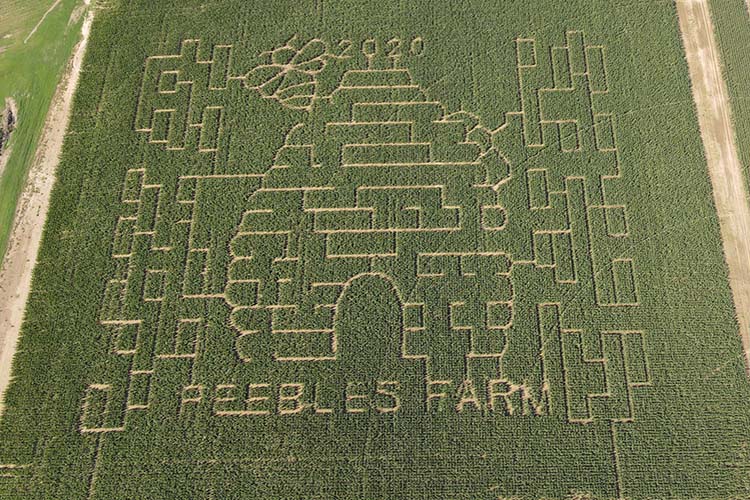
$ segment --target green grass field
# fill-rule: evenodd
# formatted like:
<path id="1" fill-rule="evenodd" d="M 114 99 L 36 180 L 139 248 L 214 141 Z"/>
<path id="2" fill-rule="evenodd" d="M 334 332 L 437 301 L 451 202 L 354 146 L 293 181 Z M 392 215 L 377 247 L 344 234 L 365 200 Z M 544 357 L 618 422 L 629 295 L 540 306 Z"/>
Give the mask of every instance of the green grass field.
<path id="1" fill-rule="evenodd" d="M 96 16 L 56 185 L 0 431 L 0 499 L 517 499 L 750 499 L 750 393 L 673 2 L 533 2 L 337 1 L 217 2 L 132 0 L 107 2 Z"/>
<path id="2" fill-rule="evenodd" d="M 0 262 L 5 253 L 18 199 L 23 189 L 28 170 L 33 160 L 51 101 L 72 49 L 80 38 L 80 22 L 83 18 L 82 11 L 75 9 L 83 4 L 81 0 L 63 0 L 47 15 L 34 33 L 29 35 L 55 1 L 51 0 L 4 0 L 0 10 L 0 107 L 4 107 L 5 98 L 10 97 L 15 99 L 19 108 L 18 126 L 12 135 L 9 145 L 12 153 L 0 177 Z"/>

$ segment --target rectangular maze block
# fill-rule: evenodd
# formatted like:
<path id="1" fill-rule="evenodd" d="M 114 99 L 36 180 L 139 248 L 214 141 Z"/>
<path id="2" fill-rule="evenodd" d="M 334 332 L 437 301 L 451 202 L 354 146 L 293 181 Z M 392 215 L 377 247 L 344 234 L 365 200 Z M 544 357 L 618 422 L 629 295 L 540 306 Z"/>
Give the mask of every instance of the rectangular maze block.
<path id="1" fill-rule="evenodd" d="M 97 429 L 103 429 L 106 425 L 106 419 L 107 405 L 109 401 L 109 387 L 104 385 L 92 385 L 87 389 L 84 401 L 84 408 L 81 419 L 81 428 L 85 431 L 93 431 Z"/>
<path id="2" fill-rule="evenodd" d="M 342 147 L 342 162 L 353 165 L 378 163 L 383 164 L 397 164 L 424 163 L 430 161 L 430 143 L 390 143 L 388 144 L 369 144 L 365 145 L 355 144 L 347 144 Z"/>
<path id="3" fill-rule="evenodd" d="M 507 329 L 512 325 L 513 311 L 513 305 L 512 301 L 490 301 L 485 303 L 485 321 L 487 329 Z"/>
<path id="4" fill-rule="evenodd" d="M 122 189 L 121 200 L 123 203 L 132 202 L 138 202 L 140 199 L 145 176 L 145 170 L 141 169 L 132 169 L 127 171 L 125 178 L 124 184 Z"/>
<path id="5" fill-rule="evenodd" d="M 584 50 L 584 36 L 582 31 L 568 31 L 566 34 L 566 43 L 569 53 L 569 60 L 572 74 L 582 74 L 586 72 L 586 64 Z"/>
<path id="6" fill-rule="evenodd" d="M 131 217 L 119 217 L 115 230 L 112 248 L 112 255 L 129 255 L 132 251 L 135 232 L 136 230 L 136 219 Z"/>
<path id="7" fill-rule="evenodd" d="M 527 172 L 527 182 L 529 197 L 529 208 L 533 210 L 536 209 L 541 209 L 550 208 L 550 202 L 548 186 L 547 173 L 547 169 L 529 169 Z"/>
<path id="8" fill-rule="evenodd" d="M 590 46 L 586 48 L 586 61 L 587 73 L 592 93 L 602 93 L 608 91 L 608 86 L 606 74 L 604 55 L 604 48 L 597 46 Z"/>
<path id="9" fill-rule="evenodd" d="M 638 299 L 636 287 L 634 263 L 632 259 L 616 259 L 612 261 L 612 272 L 614 283 L 615 303 L 620 305 L 629 304 L 638 304 Z"/>
<path id="10" fill-rule="evenodd" d="M 533 67 L 537 65 L 536 52 L 536 47 L 535 40 L 520 38 L 516 40 L 516 45 L 517 65 L 521 68 Z"/>
<path id="11" fill-rule="evenodd" d="M 627 376 L 628 383 L 633 387 L 647 386 L 651 384 L 651 378 L 648 360 L 646 352 L 645 334 L 641 332 L 631 332 L 621 333 L 615 332 L 611 335 L 619 335 L 622 343 L 622 349 L 624 354 L 625 372 Z"/>
<path id="12" fill-rule="evenodd" d="M 558 283 L 575 283 L 577 279 L 575 264 L 574 246 L 572 240 L 572 234 L 567 231 L 562 233 L 553 233 L 552 238 L 555 272 L 555 277 Z"/>
<path id="13" fill-rule="evenodd" d="M 551 50 L 552 55 L 553 73 L 553 77 L 554 87 L 557 89 L 567 89 L 572 87 L 572 83 L 569 53 L 568 49 L 565 47 L 553 47 Z"/>
<path id="14" fill-rule="evenodd" d="M 611 114 L 594 114 L 594 126 L 596 147 L 600 151 L 616 151 L 616 146 L 614 132 L 613 115 Z"/>
<path id="15" fill-rule="evenodd" d="M 165 144 L 169 142 L 170 134 L 175 113 L 175 110 L 159 110 L 154 112 L 153 116 L 153 120 L 151 124 L 151 129 L 149 137 L 149 141 L 153 143 L 161 143 Z"/>
<path id="16" fill-rule="evenodd" d="M 336 209 L 322 209 L 314 211 L 314 230 L 321 233 L 343 231 L 363 231 L 373 229 L 374 209 L 367 207 L 362 208 Z"/>
<path id="17" fill-rule="evenodd" d="M 92 384 L 87 387 L 82 403 L 82 408 L 80 424 L 80 433 L 95 433 L 118 432 L 124 430 L 121 413 L 113 387 L 108 384 Z"/>
<path id="18" fill-rule="evenodd" d="M 221 132 L 223 113 L 223 108 L 219 106 L 209 106 L 204 109 L 202 119 L 200 123 L 200 132 L 198 150 L 204 152 L 216 151 L 218 148 L 220 132 Z"/>
<path id="19" fill-rule="evenodd" d="M 210 65 L 209 90 L 224 90 L 227 86 L 231 62 L 232 45 L 214 45 L 212 52 L 212 59 Z"/>
<path id="20" fill-rule="evenodd" d="M 507 222 L 507 210 L 501 206 L 481 206 L 481 226 L 483 230 L 492 231 L 505 229 Z"/>
<path id="21" fill-rule="evenodd" d="M 406 122 L 379 122 L 353 123 L 327 123 L 326 128 L 328 133 L 342 144 L 353 144 L 390 143 L 399 142 L 403 143 L 411 141 L 411 124 Z"/>
<path id="22" fill-rule="evenodd" d="M 149 403 L 153 372 L 149 370 L 145 371 L 132 371 L 130 375 L 128 390 L 127 405 L 127 410 L 140 410 L 148 408 Z"/>
<path id="23" fill-rule="evenodd" d="M 120 321 L 105 325 L 111 333 L 112 337 L 112 346 L 113 350 L 116 354 L 127 355 L 135 353 L 138 345 L 138 340 L 141 323 L 140 321 Z"/>

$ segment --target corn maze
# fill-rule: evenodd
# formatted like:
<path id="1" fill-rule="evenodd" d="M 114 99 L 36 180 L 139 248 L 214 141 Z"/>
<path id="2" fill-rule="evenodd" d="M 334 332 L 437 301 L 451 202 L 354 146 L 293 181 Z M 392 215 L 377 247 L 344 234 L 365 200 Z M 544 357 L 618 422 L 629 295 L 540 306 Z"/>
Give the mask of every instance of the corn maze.
<path id="1" fill-rule="evenodd" d="M 432 8 L 428 2 L 312 2 L 277 5 L 110 2 L 100 6 L 49 218 L 0 433 L 0 498 L 533 499 L 750 498 L 748 388 L 689 85 L 671 2 L 629 6 L 617 20 L 583 0 L 565 6 L 467 2 L 467 13 Z"/>

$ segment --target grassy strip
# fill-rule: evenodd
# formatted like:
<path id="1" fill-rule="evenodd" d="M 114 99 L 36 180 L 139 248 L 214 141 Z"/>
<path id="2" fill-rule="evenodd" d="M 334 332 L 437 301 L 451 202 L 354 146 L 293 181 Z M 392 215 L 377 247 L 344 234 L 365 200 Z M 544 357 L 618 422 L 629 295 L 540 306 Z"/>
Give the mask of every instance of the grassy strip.
<path id="1" fill-rule="evenodd" d="M 12 2 L 4 7 L 0 24 L 8 30 L 0 33 L 0 103 L 4 102 L 6 97 L 13 97 L 18 104 L 19 113 L 17 126 L 12 135 L 8 146 L 12 152 L 0 179 L 0 262 L 5 254 L 18 200 L 24 186 L 28 170 L 34 157 L 51 101 L 68 59 L 80 36 L 80 26 L 83 16 L 71 17 L 82 2 L 78 0 L 64 0 L 52 9 L 34 34 L 24 43 L 25 39 L 51 5 L 50 1 L 37 0 Z"/>

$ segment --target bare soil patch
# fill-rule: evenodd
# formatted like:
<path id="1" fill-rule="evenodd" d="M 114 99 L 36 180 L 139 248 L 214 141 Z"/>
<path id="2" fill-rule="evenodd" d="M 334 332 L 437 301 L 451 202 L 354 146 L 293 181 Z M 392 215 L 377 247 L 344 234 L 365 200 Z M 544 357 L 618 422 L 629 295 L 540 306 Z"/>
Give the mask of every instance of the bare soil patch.
<path id="1" fill-rule="evenodd" d="M 17 126 L 18 116 L 17 106 L 15 100 L 11 98 L 6 98 L 4 110 L 0 113 L 0 177 L 2 174 L 11 152 L 8 146 L 11 134 L 16 127 Z"/>
<path id="2" fill-rule="evenodd" d="M 12 98 L 6 98 L 4 108 L 0 114 L 0 154 L 2 154 L 4 147 L 8 142 L 11 134 L 15 128 L 17 123 L 17 117 L 18 115 L 16 103 Z"/>

